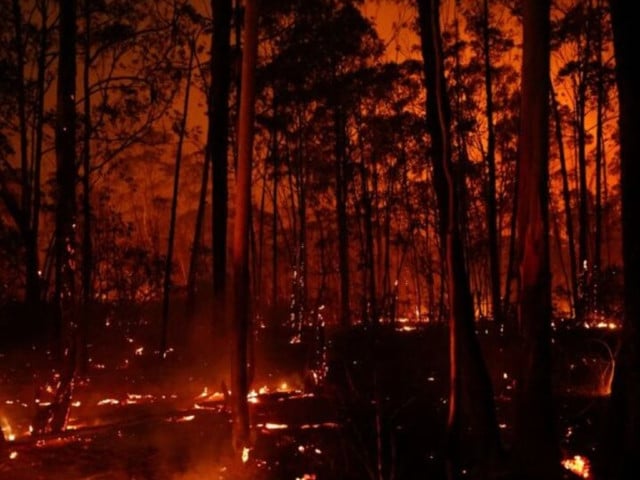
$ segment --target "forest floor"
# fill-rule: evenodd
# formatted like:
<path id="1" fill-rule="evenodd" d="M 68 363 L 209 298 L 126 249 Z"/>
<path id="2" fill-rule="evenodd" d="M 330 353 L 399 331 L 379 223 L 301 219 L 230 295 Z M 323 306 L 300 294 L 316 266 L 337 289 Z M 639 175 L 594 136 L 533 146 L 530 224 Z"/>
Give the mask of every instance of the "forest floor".
<path id="1" fill-rule="evenodd" d="M 447 411 L 447 379 L 446 330 L 441 326 L 384 326 L 375 335 L 363 328 L 337 333 L 325 332 L 326 343 L 313 331 L 300 343 L 290 331 L 258 331 L 255 346 L 255 369 L 250 402 L 252 425 L 252 448 L 244 454 L 231 450 L 230 418 L 222 390 L 228 382 L 224 357 L 225 341 L 216 340 L 207 327 L 185 328 L 184 319 L 172 318 L 173 349 L 164 361 L 157 355 L 158 330 L 154 311 L 137 310 L 96 313 L 90 336 L 86 369 L 77 376 L 67 428 L 62 434 L 32 434 L 29 427 L 51 399 L 46 386 L 53 383 L 54 355 L 46 349 L 46 335 L 36 339 L 33 324 L 0 339 L 0 423 L 6 442 L 0 445 L 0 479 L 129 480 L 263 479 L 267 480 L 384 479 L 442 478 L 444 425 Z M 589 478 L 588 459 L 595 457 L 610 382 L 610 356 L 615 340 L 615 330 L 570 330 L 556 333 L 554 341 L 554 381 L 558 411 L 558 428 L 568 478 Z M 516 345 L 503 339 L 489 324 L 478 329 L 494 385 L 500 429 L 507 448 L 511 440 L 513 412 L 512 397 Z M 476 477 L 476 462 L 471 454 L 462 467 L 468 478 Z M 320 383 L 313 380 L 316 375 L 325 376 Z"/>

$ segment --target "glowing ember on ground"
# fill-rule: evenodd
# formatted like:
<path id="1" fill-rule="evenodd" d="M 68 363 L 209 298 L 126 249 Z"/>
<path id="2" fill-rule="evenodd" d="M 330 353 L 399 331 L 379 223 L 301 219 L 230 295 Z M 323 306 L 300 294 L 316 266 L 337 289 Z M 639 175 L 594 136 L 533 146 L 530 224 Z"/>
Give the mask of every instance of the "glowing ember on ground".
<path id="1" fill-rule="evenodd" d="M 9 454 L 9 458 L 12 459 L 12 460 L 17 458 L 18 454 L 18 452 L 17 451 L 13 451 Z"/>
<path id="2" fill-rule="evenodd" d="M 183 416 L 171 419 L 169 421 L 177 423 L 189 422 L 194 420 L 195 419 L 195 415 L 185 415 Z"/>
<path id="3" fill-rule="evenodd" d="M 137 349 L 136 347 L 135 354 L 137 356 L 141 356 L 143 355 L 144 347 L 138 347 Z"/>
<path id="4" fill-rule="evenodd" d="M 251 390 L 247 395 L 248 402 L 251 403 L 258 403 L 258 399 L 257 398 L 258 394 L 255 390 Z"/>
<path id="5" fill-rule="evenodd" d="M 249 460 L 249 453 L 250 449 L 246 447 L 243 447 L 241 458 L 242 462 L 245 463 Z"/>
<path id="6" fill-rule="evenodd" d="M 296 477 L 296 480 L 316 480 L 316 478 L 317 478 L 315 474 L 308 474 L 304 473 L 302 477 Z"/>
<path id="7" fill-rule="evenodd" d="M 580 455 L 574 455 L 573 457 L 562 460 L 562 466 L 566 469 L 579 476 L 586 479 L 591 479 L 590 468 L 590 464 L 589 460 L 585 457 Z"/>
<path id="8" fill-rule="evenodd" d="M 98 406 L 109 405 L 119 405 L 120 403 L 120 401 L 116 399 L 110 398 L 105 398 L 107 399 L 100 400 L 97 404 Z"/>
<path id="9" fill-rule="evenodd" d="M 285 424 L 281 424 L 268 422 L 268 423 L 265 424 L 264 427 L 269 430 L 274 430 L 287 429 L 289 425 Z"/>

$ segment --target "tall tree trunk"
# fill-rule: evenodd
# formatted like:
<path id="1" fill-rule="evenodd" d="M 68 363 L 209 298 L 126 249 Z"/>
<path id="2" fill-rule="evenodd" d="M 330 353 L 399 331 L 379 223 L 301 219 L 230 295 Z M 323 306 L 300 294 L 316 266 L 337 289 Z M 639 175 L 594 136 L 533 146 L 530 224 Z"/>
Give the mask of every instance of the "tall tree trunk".
<path id="1" fill-rule="evenodd" d="M 486 158 L 488 173 L 486 192 L 486 206 L 488 230 L 490 274 L 491 280 L 491 291 L 493 318 L 498 324 L 502 324 L 500 293 L 500 257 L 497 224 L 496 189 L 496 177 L 495 138 L 493 114 L 493 100 L 491 70 L 489 12 L 488 0 L 484 0 L 483 36 L 484 64 L 487 128 L 487 151 Z"/>
<path id="2" fill-rule="evenodd" d="M 370 322 L 377 323 L 379 319 L 380 315 L 378 311 L 376 295 L 376 281 L 374 251 L 373 212 L 371 194 L 369 190 L 369 172 L 363 155 L 359 164 L 362 189 L 361 197 L 363 228 L 364 226 L 364 271 L 366 272 L 365 285 L 364 283 L 366 304 L 364 313 Z M 385 252 L 385 261 L 390 258 Z M 364 145 L 360 145 L 362 151 Z"/>
<path id="3" fill-rule="evenodd" d="M 190 94 L 192 78 L 192 70 L 196 47 L 194 43 L 190 43 L 190 54 L 188 66 L 182 117 L 179 124 L 178 141 L 176 152 L 170 218 L 167 252 L 165 263 L 163 286 L 162 321 L 162 325 L 160 351 L 161 358 L 164 358 L 167 350 L 168 341 L 169 307 L 170 301 L 171 279 L 171 275 L 173 263 L 173 256 L 178 199 L 180 174 L 182 159 L 183 146 L 186 130 L 186 126 L 188 115 Z"/>
<path id="4" fill-rule="evenodd" d="M 187 285 L 187 316 L 190 320 L 195 313 L 198 272 L 198 267 L 201 254 L 202 236 L 208 184 L 210 159 L 209 146 L 206 145 L 201 179 L 200 192 L 197 211 L 190 257 Z"/>
<path id="5" fill-rule="evenodd" d="M 76 124 L 75 98 L 76 92 L 76 0 L 69 0 L 60 3 L 59 22 L 59 51 L 57 89 L 57 103 L 55 129 L 56 171 L 56 224 L 55 235 L 57 332 L 64 373 L 60 379 L 56 395 L 56 414 L 52 421 L 52 430 L 63 430 L 69 411 L 73 379 L 77 366 L 78 341 L 77 306 L 75 278 L 76 236 L 76 166 L 75 162 Z"/>
<path id="6" fill-rule="evenodd" d="M 427 127 L 430 134 L 433 159 L 433 182 L 440 215 L 440 234 L 444 252 L 448 291 L 449 320 L 450 384 L 448 429 L 449 441 L 449 458 L 455 467 L 462 454 L 460 441 L 470 439 L 478 459 L 490 463 L 496 460 L 501 450 L 491 383 L 475 332 L 473 305 L 464 261 L 462 241 L 458 225 L 459 211 L 456 183 L 461 180 L 454 177 L 451 155 L 450 114 L 445 81 L 439 17 L 439 2 L 435 0 L 418 0 L 419 24 L 427 93 Z"/>
<path id="7" fill-rule="evenodd" d="M 79 367 L 84 370 L 87 365 L 88 353 L 87 354 L 88 328 L 90 313 L 90 304 L 92 296 L 92 282 L 93 260 L 91 233 L 90 169 L 91 151 L 91 135 L 92 131 L 90 85 L 91 43 L 91 17 L 90 2 L 86 1 L 83 7 L 83 14 L 85 26 L 85 45 L 83 71 L 83 134 L 83 147 L 82 164 L 83 168 L 82 185 L 82 209 L 83 221 L 82 244 L 82 311 L 80 327 L 80 349 L 79 353 L 80 363 Z"/>
<path id="8" fill-rule="evenodd" d="M 213 15 L 213 30 L 211 56 L 211 68 L 212 80 L 209 98 L 209 117 L 208 136 L 212 165 L 212 242 L 213 264 L 213 290 L 214 300 L 219 301 L 223 298 L 226 284 L 227 230 L 228 206 L 228 186 L 227 181 L 228 163 L 227 158 L 228 146 L 229 104 L 230 74 L 230 34 L 232 11 L 232 0 L 211 0 L 211 7 Z"/>
<path id="9" fill-rule="evenodd" d="M 338 234 L 339 265 L 340 277 L 340 323 L 344 328 L 351 324 L 350 304 L 349 265 L 348 227 L 347 208 L 347 194 L 348 190 L 347 185 L 347 167 L 345 122 L 344 115 L 338 106 L 334 106 L 334 113 L 335 147 L 336 160 L 336 210 Z"/>
<path id="10" fill-rule="evenodd" d="M 589 252 L 589 235 L 590 229 L 588 199 L 586 145 L 586 133 L 585 128 L 588 67 L 590 58 L 590 32 L 585 27 L 585 44 L 580 46 L 581 64 L 577 88 L 576 113 L 577 142 L 578 154 L 577 162 L 578 166 L 579 192 L 579 236 L 578 243 L 580 283 L 582 287 L 579 292 L 578 302 L 576 306 L 577 315 L 580 317 L 584 314 L 586 306 L 585 304 L 587 292 L 585 290 L 588 286 L 589 272 L 592 267 Z"/>
<path id="11" fill-rule="evenodd" d="M 38 71 L 36 83 L 37 99 L 37 104 L 35 112 L 35 141 L 33 147 L 32 178 L 31 182 L 33 195 L 30 224 L 32 246 L 27 250 L 33 252 L 27 265 L 27 293 L 26 297 L 31 304 L 32 300 L 36 305 L 41 299 L 41 276 L 39 270 L 39 262 L 38 247 L 40 212 L 41 190 L 40 186 L 41 180 L 42 151 L 43 147 L 45 81 L 48 35 L 48 27 L 47 23 L 48 17 L 47 2 L 39 2 L 39 10 L 42 24 L 39 39 L 38 62 Z"/>
<path id="12" fill-rule="evenodd" d="M 40 280 L 38 272 L 37 234 L 33 233 L 32 214 L 32 196 L 33 180 L 30 175 L 31 169 L 28 155 L 29 149 L 27 134 L 28 125 L 27 120 L 27 107 L 26 88 L 24 74 L 25 50 L 25 40 L 23 36 L 23 22 L 21 6 L 19 0 L 12 0 L 12 9 L 15 32 L 15 44 L 17 64 L 17 96 L 19 139 L 21 193 L 20 207 L 21 225 L 20 231 L 23 238 L 25 253 L 25 300 L 28 305 L 38 305 L 40 294 Z"/>
<path id="13" fill-rule="evenodd" d="M 258 23 L 257 0 L 247 0 L 245 4 L 244 33 L 244 47 L 242 63 L 238 142 L 238 165 L 236 179 L 236 195 L 232 257 L 233 261 L 233 286 L 230 297 L 231 301 L 230 307 L 232 326 L 232 354 L 231 371 L 233 398 L 232 403 L 233 429 L 233 446 L 237 451 L 249 447 L 249 414 L 247 400 L 248 387 L 247 368 L 247 343 L 250 330 L 249 273 L 248 251 L 251 198 L 251 178 L 255 108 L 255 75 L 257 56 L 257 37 Z"/>
<path id="14" fill-rule="evenodd" d="M 522 353 L 516 401 L 516 414 L 514 452 L 519 478 L 525 480 L 560 479 L 560 458 L 554 423 L 551 383 L 551 282 L 549 258 L 548 160 L 549 52 L 550 0 L 525 0 L 523 14 L 523 50 L 519 153 L 520 159 L 518 182 L 521 190 L 519 208 L 517 213 L 518 229 L 520 283 L 518 316 L 522 338 Z"/>
<path id="15" fill-rule="evenodd" d="M 555 135 L 558 148 L 562 180 L 562 195 L 564 206 L 570 266 L 571 284 L 571 301 L 573 314 L 575 315 L 578 302 L 578 290 L 577 267 L 574 236 L 574 232 L 568 178 L 564 145 L 564 137 L 562 133 L 562 122 L 556 97 L 551 83 L 550 89 L 553 111 L 555 127 Z"/>
<path id="16" fill-rule="evenodd" d="M 610 416 L 611 434 L 608 439 L 609 469 L 605 478 L 613 480 L 631 479 L 635 477 L 633 466 L 640 456 L 640 300 L 638 293 L 640 289 L 640 234 L 637 228 L 637 209 L 640 204 L 640 143 L 636 127 L 640 124 L 640 107 L 637 89 L 640 82 L 640 75 L 637 66 L 637 27 L 634 14 L 636 6 L 631 2 L 620 0 L 610 0 L 611 14 L 613 30 L 619 103 L 620 151 L 621 171 L 623 247 L 624 273 L 624 313 L 621 339 L 622 343 L 616 365 L 611 397 Z"/>
<path id="17" fill-rule="evenodd" d="M 601 259 L 602 255 L 602 195 L 601 197 L 602 186 L 603 140 L 603 113 L 605 98 L 603 71 L 604 67 L 603 63 L 602 54 L 603 43 L 602 38 L 602 21 L 600 17 L 602 9 L 599 2 L 597 2 L 597 15 L 596 38 L 597 60 L 597 84 L 596 127 L 595 188 L 595 209 L 594 230 L 595 234 L 594 243 L 594 269 L 595 281 L 598 282 L 599 273 L 602 269 Z"/>
<path id="18" fill-rule="evenodd" d="M 273 179 L 272 192 L 273 206 L 272 229 L 272 308 L 276 311 L 275 309 L 278 303 L 278 188 L 279 166 L 279 151 L 276 144 L 276 148 L 273 149 Z M 275 137 L 274 138 L 274 142 L 276 142 Z"/>

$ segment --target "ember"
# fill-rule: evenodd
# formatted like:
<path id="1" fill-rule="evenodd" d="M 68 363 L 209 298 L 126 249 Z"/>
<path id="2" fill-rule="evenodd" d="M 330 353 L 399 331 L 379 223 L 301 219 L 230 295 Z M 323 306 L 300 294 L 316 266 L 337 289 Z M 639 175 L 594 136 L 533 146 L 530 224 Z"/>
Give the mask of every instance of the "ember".
<path id="1" fill-rule="evenodd" d="M 580 455 L 574 455 L 573 457 L 562 460 L 562 466 L 567 470 L 585 479 L 591 479 L 590 465 L 590 461 L 585 457 Z"/>

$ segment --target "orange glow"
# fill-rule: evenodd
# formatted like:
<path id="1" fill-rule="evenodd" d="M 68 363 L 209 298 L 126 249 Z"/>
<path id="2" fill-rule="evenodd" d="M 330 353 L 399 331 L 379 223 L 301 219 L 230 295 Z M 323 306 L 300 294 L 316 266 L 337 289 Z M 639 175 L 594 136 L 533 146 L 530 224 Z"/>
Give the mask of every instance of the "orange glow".
<path id="1" fill-rule="evenodd" d="M 562 466 L 567 470 L 585 479 L 591 479 L 590 465 L 590 461 L 585 457 L 580 455 L 574 455 L 573 457 L 562 460 Z"/>

